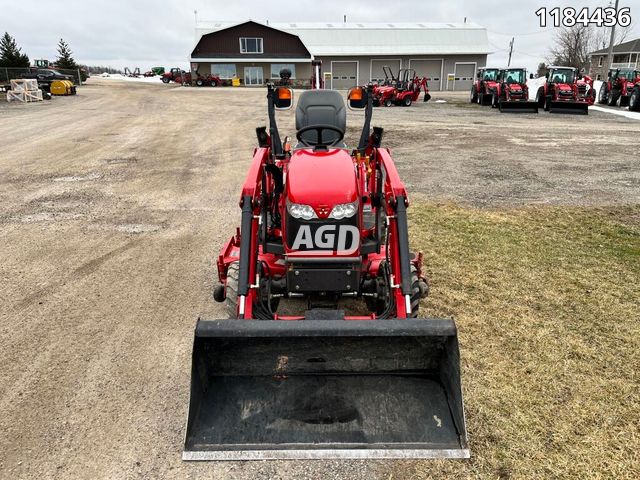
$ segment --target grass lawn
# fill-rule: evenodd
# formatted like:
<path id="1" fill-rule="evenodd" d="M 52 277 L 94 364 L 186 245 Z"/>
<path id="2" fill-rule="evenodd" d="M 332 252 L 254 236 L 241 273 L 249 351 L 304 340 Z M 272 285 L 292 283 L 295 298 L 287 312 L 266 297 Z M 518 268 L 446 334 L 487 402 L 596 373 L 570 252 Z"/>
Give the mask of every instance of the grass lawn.
<path id="1" fill-rule="evenodd" d="M 410 209 L 411 247 L 424 252 L 432 293 L 422 306 L 427 316 L 454 317 L 457 322 L 461 346 L 463 386 L 472 459 L 468 461 L 400 461 L 382 474 L 383 478 L 613 478 L 640 478 L 640 207 L 597 209 L 534 207 L 506 210 L 478 210 L 455 206 L 414 203 Z"/>

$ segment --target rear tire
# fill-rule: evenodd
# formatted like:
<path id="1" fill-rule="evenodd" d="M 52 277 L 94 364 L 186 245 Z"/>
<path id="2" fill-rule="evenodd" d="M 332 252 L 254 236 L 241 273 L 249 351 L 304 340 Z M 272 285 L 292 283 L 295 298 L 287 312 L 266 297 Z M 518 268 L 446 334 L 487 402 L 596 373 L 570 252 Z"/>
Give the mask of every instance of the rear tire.
<path id="1" fill-rule="evenodd" d="M 551 96 L 547 96 L 545 97 L 544 106 L 544 110 L 548 112 L 551 110 L 552 97 Z"/>
<path id="2" fill-rule="evenodd" d="M 197 81 L 196 79 L 196 84 L 198 87 L 202 87 L 204 84 L 203 80 L 202 79 L 198 79 Z"/>
<path id="3" fill-rule="evenodd" d="M 498 95 L 495 93 L 492 94 L 492 99 L 491 104 L 492 108 L 498 108 L 499 102 Z"/>
<path id="4" fill-rule="evenodd" d="M 608 96 L 607 103 L 608 106 L 617 106 L 620 95 L 616 90 L 612 90 L 609 94 Z"/>
<path id="5" fill-rule="evenodd" d="M 609 95 L 607 83 L 605 82 L 604 82 L 601 87 L 598 94 L 598 103 L 601 104 L 607 104 L 608 96 Z"/>
<path id="6" fill-rule="evenodd" d="M 536 101 L 538 105 L 538 108 L 543 108 L 545 103 L 544 96 L 544 92 L 542 88 L 537 92 L 536 97 Z"/>
<path id="7" fill-rule="evenodd" d="M 633 90 L 632 91 L 629 101 L 629 110 L 632 111 L 640 111 L 640 86 L 635 86 Z"/>

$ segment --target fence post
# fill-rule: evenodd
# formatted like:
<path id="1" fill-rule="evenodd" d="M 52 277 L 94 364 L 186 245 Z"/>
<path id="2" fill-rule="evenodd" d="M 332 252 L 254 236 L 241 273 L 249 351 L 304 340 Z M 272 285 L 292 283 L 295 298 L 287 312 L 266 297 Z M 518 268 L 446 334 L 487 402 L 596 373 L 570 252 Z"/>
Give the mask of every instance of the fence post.
<path id="1" fill-rule="evenodd" d="M 80 72 L 80 70 L 78 67 L 77 71 L 78 79 L 78 83 L 80 87 L 82 84 L 82 80 Z"/>

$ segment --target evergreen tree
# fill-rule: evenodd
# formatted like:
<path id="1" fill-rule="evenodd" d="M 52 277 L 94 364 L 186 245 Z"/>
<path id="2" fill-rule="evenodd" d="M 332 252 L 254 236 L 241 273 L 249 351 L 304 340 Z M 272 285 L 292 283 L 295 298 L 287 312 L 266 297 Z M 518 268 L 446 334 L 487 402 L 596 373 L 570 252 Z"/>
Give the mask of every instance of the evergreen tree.
<path id="1" fill-rule="evenodd" d="M 57 68 L 64 69 L 76 69 L 79 68 L 71 54 L 73 53 L 70 49 L 67 43 L 62 39 L 60 39 L 57 49 L 58 53 L 58 57 L 55 63 Z"/>
<path id="2" fill-rule="evenodd" d="M 21 53 L 21 49 L 17 45 L 15 39 L 6 32 L 5 33 L 0 40 L 0 67 L 15 67 L 24 68 L 29 67 L 30 63 L 28 56 Z"/>

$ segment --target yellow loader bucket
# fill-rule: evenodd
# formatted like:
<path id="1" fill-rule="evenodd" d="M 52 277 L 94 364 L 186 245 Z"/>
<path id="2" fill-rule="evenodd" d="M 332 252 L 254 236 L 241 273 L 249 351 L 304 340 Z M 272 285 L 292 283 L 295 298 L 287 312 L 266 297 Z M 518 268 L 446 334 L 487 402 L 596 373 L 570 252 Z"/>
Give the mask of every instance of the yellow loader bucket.
<path id="1" fill-rule="evenodd" d="M 53 95 L 72 95 L 76 93 L 76 88 L 72 82 L 67 80 L 55 80 L 51 82 L 50 89 L 50 93 Z"/>

